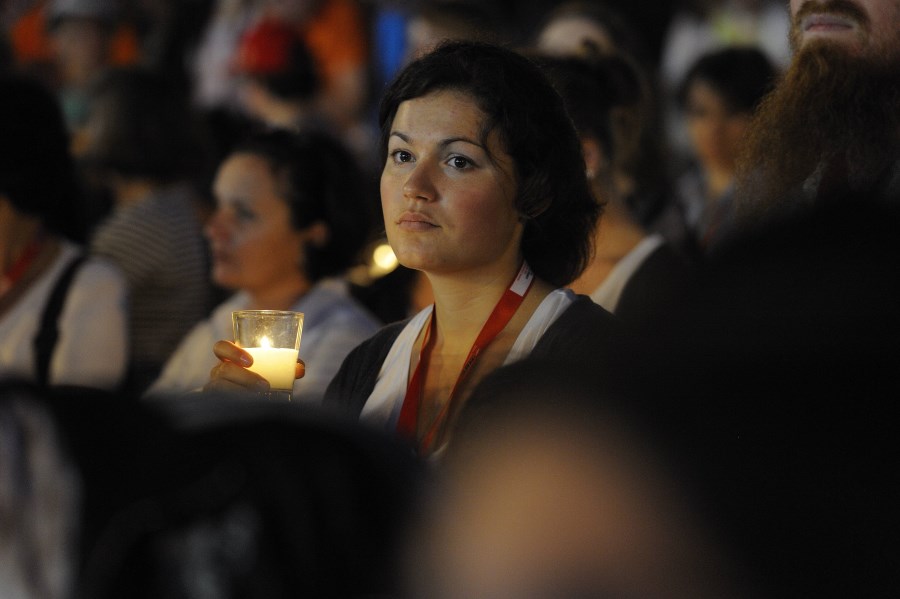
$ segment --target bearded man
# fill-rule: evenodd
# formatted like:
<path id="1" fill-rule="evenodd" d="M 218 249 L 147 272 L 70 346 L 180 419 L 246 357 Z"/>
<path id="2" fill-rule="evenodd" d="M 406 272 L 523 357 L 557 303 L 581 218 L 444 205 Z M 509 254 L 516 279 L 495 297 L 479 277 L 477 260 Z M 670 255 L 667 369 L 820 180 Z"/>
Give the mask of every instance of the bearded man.
<path id="1" fill-rule="evenodd" d="M 699 282 L 648 327 L 648 343 L 661 359 L 652 365 L 650 352 L 620 351 L 622 356 L 642 355 L 635 386 L 650 384 L 654 408 L 670 402 L 685 414 L 695 400 L 703 430 L 719 434 L 699 460 L 705 467 L 723 458 L 720 471 L 707 479 L 717 490 L 704 515 L 724 509 L 715 530 L 732 534 L 738 558 L 759 579 L 761 597 L 900 597 L 900 554 L 896 549 L 900 531 L 900 470 L 890 456 L 896 451 L 896 424 L 900 419 L 900 373 L 896 361 L 900 322 L 900 112 L 900 0 L 790 0 L 794 61 L 756 115 L 752 143 L 738 181 L 737 199 L 744 211 L 743 229 L 704 263 Z M 701 435 L 686 436 L 694 445 Z M 717 414 L 730 422 L 713 422 Z"/>
<path id="2" fill-rule="evenodd" d="M 866 197 L 878 202 L 897 197 L 900 190 L 900 0 L 789 0 L 792 17 L 791 43 L 796 54 L 781 82 L 759 108 L 742 161 L 738 182 L 739 207 L 746 221 L 753 222 L 847 196 Z"/>

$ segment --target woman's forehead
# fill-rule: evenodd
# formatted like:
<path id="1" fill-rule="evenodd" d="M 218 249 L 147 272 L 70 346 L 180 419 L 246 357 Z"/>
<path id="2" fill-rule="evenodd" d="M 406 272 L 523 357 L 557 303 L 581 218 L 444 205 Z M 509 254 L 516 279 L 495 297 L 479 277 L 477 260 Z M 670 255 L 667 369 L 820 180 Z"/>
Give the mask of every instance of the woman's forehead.
<path id="1" fill-rule="evenodd" d="M 440 89 L 404 101 L 399 104 L 393 120 L 394 126 L 412 121 L 425 125 L 429 123 L 442 126 L 456 126 L 460 128 L 476 128 L 481 132 L 488 117 L 480 106 L 478 100 L 470 93 L 454 89 Z"/>
<path id="2" fill-rule="evenodd" d="M 491 117 L 481 106 L 477 97 L 468 91 L 453 88 L 436 90 L 415 98 L 411 98 L 401 102 L 393 119 L 391 129 L 391 134 L 406 127 L 415 127 L 419 132 L 428 131 L 437 137 L 459 135 L 475 140 L 483 147 L 494 153 L 510 154 L 506 148 L 503 133 Z"/>

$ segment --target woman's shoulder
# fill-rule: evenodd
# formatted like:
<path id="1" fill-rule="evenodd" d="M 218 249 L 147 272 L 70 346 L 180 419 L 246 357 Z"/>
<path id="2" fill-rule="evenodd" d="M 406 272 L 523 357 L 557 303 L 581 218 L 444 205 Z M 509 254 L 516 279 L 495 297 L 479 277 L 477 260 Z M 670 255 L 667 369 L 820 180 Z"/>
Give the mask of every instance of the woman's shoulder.
<path id="1" fill-rule="evenodd" d="M 323 404 L 343 413 L 357 417 L 374 386 L 378 374 L 393 345 L 410 320 L 404 320 L 386 325 L 353 349 L 345 359 L 326 391 Z"/>
<path id="2" fill-rule="evenodd" d="M 569 307 L 559 318 L 553 326 L 564 328 L 578 327 L 582 326 L 597 327 L 606 330 L 615 330 L 620 326 L 617 318 L 607 310 L 593 301 L 589 296 L 581 294 L 573 294 L 573 299 Z"/>
<path id="3" fill-rule="evenodd" d="M 550 325 L 535 347 L 532 356 L 540 358 L 581 361 L 599 359 L 602 354 L 607 351 L 621 331 L 622 325 L 618 318 L 594 302 L 587 295 L 573 294 L 571 302 L 564 312 Z"/>
<path id="4" fill-rule="evenodd" d="M 167 242 L 187 236 L 192 237 L 200 231 L 200 221 L 195 207 L 196 203 L 185 186 L 171 186 L 152 192 L 144 199 L 130 204 L 118 207 L 98 226 L 95 237 L 102 240 L 106 239 L 152 241 L 166 240 Z"/>
<path id="5" fill-rule="evenodd" d="M 127 287 L 127 283 L 124 273 L 114 262 L 102 256 L 88 254 L 86 250 L 80 246 L 68 241 L 63 241 L 53 276 L 54 280 L 62 276 L 65 270 L 69 268 L 76 268 L 71 286 L 83 292 L 108 293 L 112 289 L 116 289 L 124 293 Z M 75 261 L 80 259 L 81 263 L 76 266 Z"/>

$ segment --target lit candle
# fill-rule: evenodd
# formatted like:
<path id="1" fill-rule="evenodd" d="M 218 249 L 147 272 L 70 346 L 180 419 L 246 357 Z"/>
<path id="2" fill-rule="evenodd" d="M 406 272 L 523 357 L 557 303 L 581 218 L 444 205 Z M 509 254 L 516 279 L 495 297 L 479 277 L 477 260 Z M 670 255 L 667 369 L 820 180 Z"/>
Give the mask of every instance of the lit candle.
<path id="1" fill-rule="evenodd" d="M 273 390 L 286 390 L 290 391 L 293 387 L 295 371 L 298 355 L 298 350 L 293 348 L 279 348 L 271 347 L 271 342 L 265 336 L 260 339 L 260 347 L 252 347 L 244 348 L 253 358 L 253 364 L 248 368 L 267 380 Z"/>

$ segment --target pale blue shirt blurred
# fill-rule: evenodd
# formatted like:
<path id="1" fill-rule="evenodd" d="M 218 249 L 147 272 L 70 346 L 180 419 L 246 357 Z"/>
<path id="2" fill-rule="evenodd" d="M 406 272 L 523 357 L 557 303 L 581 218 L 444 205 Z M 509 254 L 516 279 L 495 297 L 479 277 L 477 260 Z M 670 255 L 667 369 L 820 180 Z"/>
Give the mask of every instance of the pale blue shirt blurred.
<path id="1" fill-rule="evenodd" d="M 306 375 L 295 382 L 292 398 L 297 401 L 319 404 L 327 386 L 350 351 L 380 328 L 381 324 L 372 314 L 349 294 L 345 280 L 327 279 L 320 282 L 292 306 L 291 310 L 305 313 L 299 354 L 306 366 Z M 160 376 L 147 392 L 147 396 L 180 394 L 201 389 L 208 382 L 210 370 L 218 363 L 212 348 L 217 340 L 233 340 L 232 311 L 248 308 L 249 299 L 246 293 L 238 292 L 215 309 L 209 318 L 196 325 L 167 362 Z"/>

